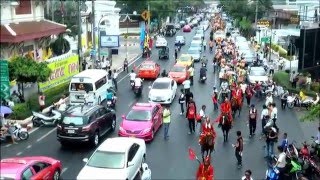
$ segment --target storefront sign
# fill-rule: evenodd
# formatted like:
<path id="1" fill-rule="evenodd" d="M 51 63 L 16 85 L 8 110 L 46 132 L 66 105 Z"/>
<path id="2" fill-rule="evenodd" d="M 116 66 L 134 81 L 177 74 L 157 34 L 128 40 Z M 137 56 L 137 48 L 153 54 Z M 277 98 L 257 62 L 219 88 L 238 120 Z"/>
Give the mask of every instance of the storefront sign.
<path id="1" fill-rule="evenodd" d="M 9 78 L 8 61 L 6 60 L 0 60 L 0 98 L 7 99 L 10 97 L 10 83 Z"/>
<path id="2" fill-rule="evenodd" d="M 75 75 L 78 73 L 79 73 L 79 68 L 78 55 L 73 55 L 66 58 L 48 64 L 48 66 L 52 71 L 52 73 L 48 81 L 43 83 L 39 83 L 39 87 L 41 91 L 45 91 L 60 84 L 67 82 Z"/>
<path id="3" fill-rule="evenodd" d="M 115 47 L 119 47 L 119 36 L 113 35 L 100 35 L 100 42 L 101 48 L 108 48 Z"/>

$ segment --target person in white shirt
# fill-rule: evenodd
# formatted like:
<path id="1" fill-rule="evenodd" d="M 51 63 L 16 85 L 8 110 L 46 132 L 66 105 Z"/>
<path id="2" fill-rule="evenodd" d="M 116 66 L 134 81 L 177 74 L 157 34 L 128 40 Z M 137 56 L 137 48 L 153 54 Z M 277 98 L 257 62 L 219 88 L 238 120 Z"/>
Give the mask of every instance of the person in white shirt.
<path id="1" fill-rule="evenodd" d="M 282 147 L 280 146 L 277 147 L 277 148 L 280 153 L 279 155 L 276 163 L 275 166 L 276 167 L 278 168 L 280 174 L 279 175 L 279 179 L 283 179 L 283 177 L 286 165 L 286 153 L 284 152 Z"/>
<path id="2" fill-rule="evenodd" d="M 247 87 L 247 86 L 248 85 L 243 82 L 241 82 L 240 87 L 241 91 L 242 89 L 243 94 L 245 94 L 245 91 Z"/>
<path id="3" fill-rule="evenodd" d="M 252 176 L 251 178 L 252 174 L 252 171 L 251 170 L 247 170 L 246 169 L 245 174 L 241 179 L 242 180 L 253 180 Z"/>
<path id="4" fill-rule="evenodd" d="M 132 71 L 131 69 L 131 73 L 129 74 L 130 78 L 130 84 L 132 81 L 133 83 L 136 78 L 136 74 L 133 69 Z"/>
<path id="5" fill-rule="evenodd" d="M 269 115 L 269 111 L 266 105 L 263 105 L 263 110 L 262 110 L 260 119 L 261 119 L 262 130 L 261 135 L 263 136 L 265 133 L 265 129 L 264 127 L 266 126 Z"/>
<path id="6" fill-rule="evenodd" d="M 207 116 L 205 110 L 206 110 L 206 106 L 204 105 L 202 105 L 200 112 L 199 110 L 199 115 L 201 119 L 198 120 L 197 118 L 197 126 L 196 124 L 197 128 L 199 135 L 201 134 L 202 123 L 206 118 Z"/>
<path id="7" fill-rule="evenodd" d="M 191 81 L 190 80 L 186 80 L 182 83 L 183 85 L 183 86 L 185 94 L 188 94 L 186 93 L 190 92 Z"/>
<path id="8" fill-rule="evenodd" d="M 151 171 L 146 163 L 143 163 L 142 165 L 141 180 L 151 180 Z"/>
<path id="9" fill-rule="evenodd" d="M 134 81 L 136 87 L 142 87 L 142 84 L 143 80 L 141 78 L 137 77 L 136 77 Z"/>
<path id="10" fill-rule="evenodd" d="M 268 108 L 269 104 L 273 103 L 273 98 L 271 93 L 268 93 L 266 97 L 266 101 L 265 104 Z"/>

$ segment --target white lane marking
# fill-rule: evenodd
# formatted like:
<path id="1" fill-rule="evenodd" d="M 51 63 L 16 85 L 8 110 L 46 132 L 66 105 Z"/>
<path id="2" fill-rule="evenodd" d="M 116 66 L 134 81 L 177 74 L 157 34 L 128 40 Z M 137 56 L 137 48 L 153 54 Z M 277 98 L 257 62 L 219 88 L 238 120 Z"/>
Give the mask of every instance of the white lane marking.
<path id="1" fill-rule="evenodd" d="M 40 138 L 38 140 L 37 138 L 37 142 L 38 142 L 45 138 L 57 129 L 56 127 L 54 128 Z"/>
<path id="2" fill-rule="evenodd" d="M 138 55 L 140 56 L 136 57 L 136 59 L 131 62 L 130 62 L 128 66 L 130 66 L 134 63 L 139 59 L 140 59 L 142 55 Z M 122 78 L 117 82 L 119 83 L 129 76 L 131 74 L 127 74 Z"/>
<path id="3" fill-rule="evenodd" d="M 13 144 L 8 144 L 4 147 L 9 147 Z"/>
<path id="4" fill-rule="evenodd" d="M 22 153 L 23 152 L 18 152 L 16 155 L 16 156 L 20 156 Z"/>
<path id="5" fill-rule="evenodd" d="M 130 107 L 136 102 L 134 101 L 133 101 L 129 103 L 128 106 L 129 107 Z"/>
<path id="6" fill-rule="evenodd" d="M 69 167 L 66 167 L 62 169 L 61 174 L 62 174 L 69 169 L 67 168 Z"/>
<path id="7" fill-rule="evenodd" d="M 35 127 L 37 128 L 33 128 L 29 133 L 29 135 L 33 133 L 39 129 L 39 127 Z"/>
<path id="8" fill-rule="evenodd" d="M 33 145 L 29 145 L 28 144 L 27 149 L 30 149 L 32 146 Z"/>

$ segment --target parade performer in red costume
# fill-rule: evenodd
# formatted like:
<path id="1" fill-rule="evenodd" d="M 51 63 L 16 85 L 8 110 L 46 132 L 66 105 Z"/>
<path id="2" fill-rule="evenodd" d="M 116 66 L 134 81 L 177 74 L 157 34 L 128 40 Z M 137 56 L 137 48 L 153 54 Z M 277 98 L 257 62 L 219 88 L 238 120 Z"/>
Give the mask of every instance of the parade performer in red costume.
<path id="1" fill-rule="evenodd" d="M 210 157 L 206 157 L 206 158 L 202 164 L 200 164 L 200 165 L 197 172 L 196 177 L 197 180 L 214 180 L 214 169 L 212 165 L 210 163 Z"/>
<path id="2" fill-rule="evenodd" d="M 224 102 L 222 103 L 220 107 L 221 111 L 221 114 L 228 114 L 229 117 L 227 118 L 232 121 L 232 116 L 231 111 L 232 113 L 231 104 L 228 99 L 227 97 L 226 97 Z"/>
<path id="3" fill-rule="evenodd" d="M 242 99 L 243 93 L 240 87 L 236 86 L 232 89 L 231 96 L 232 98 L 236 98 L 238 105 L 241 106 L 242 104 Z"/>

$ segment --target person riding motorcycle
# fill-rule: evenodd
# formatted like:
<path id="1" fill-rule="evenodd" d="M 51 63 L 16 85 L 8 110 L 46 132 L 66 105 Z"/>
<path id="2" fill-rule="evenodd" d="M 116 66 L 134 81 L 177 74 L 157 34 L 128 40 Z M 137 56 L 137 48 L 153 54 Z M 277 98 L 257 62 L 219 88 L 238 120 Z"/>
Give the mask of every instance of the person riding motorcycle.
<path id="1" fill-rule="evenodd" d="M 111 88 L 108 88 L 107 90 L 106 99 L 107 101 L 111 101 L 113 105 L 114 103 L 115 105 L 116 99 L 116 95 L 115 97 L 116 92 Z"/>
<path id="2" fill-rule="evenodd" d="M 303 158 L 308 158 L 310 156 L 310 152 L 308 148 L 308 145 L 305 143 L 304 143 L 302 148 L 301 149 L 299 153 L 302 157 Z"/>
<path id="3" fill-rule="evenodd" d="M 134 81 L 134 84 L 135 88 L 139 88 L 139 92 L 137 93 L 141 93 L 142 91 L 143 85 L 142 84 L 143 80 L 141 78 L 137 77 L 136 77 Z"/>
<path id="4" fill-rule="evenodd" d="M 205 55 L 204 55 L 201 60 L 202 67 L 203 66 L 205 66 L 206 68 L 208 61 L 208 60 Z"/>
<path id="5" fill-rule="evenodd" d="M 59 111 L 65 111 L 67 107 L 66 102 L 66 96 L 64 95 L 63 94 L 57 103 L 54 103 L 54 105 L 58 110 Z"/>
<path id="6" fill-rule="evenodd" d="M 214 180 L 214 169 L 213 167 L 210 163 L 210 157 L 206 157 L 203 163 L 200 164 L 198 170 L 197 169 L 196 179 L 199 180 Z"/>
<path id="7" fill-rule="evenodd" d="M 200 69 L 200 80 L 201 80 L 205 77 L 206 80 L 206 74 L 207 68 L 204 66 L 203 65 Z"/>
<path id="8" fill-rule="evenodd" d="M 134 82 L 136 77 L 136 73 L 133 71 L 135 70 L 131 70 L 131 73 L 129 75 L 130 77 L 130 85 L 132 86 L 132 90 L 134 88 Z M 132 84 L 133 82 L 133 85 L 131 85 Z"/>

